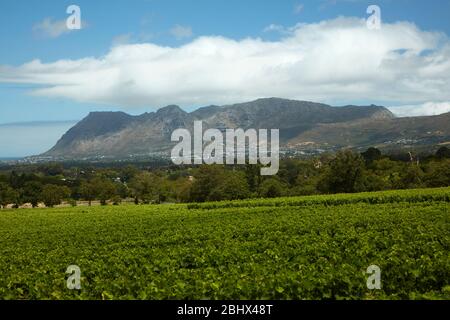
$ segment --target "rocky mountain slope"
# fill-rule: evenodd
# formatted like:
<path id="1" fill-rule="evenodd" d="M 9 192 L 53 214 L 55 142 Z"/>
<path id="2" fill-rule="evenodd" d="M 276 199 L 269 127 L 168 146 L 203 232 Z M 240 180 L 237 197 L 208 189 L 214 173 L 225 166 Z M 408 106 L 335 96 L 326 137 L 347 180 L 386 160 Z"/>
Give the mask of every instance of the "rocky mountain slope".
<path id="1" fill-rule="evenodd" d="M 387 108 L 380 106 L 352 106 L 334 107 L 323 104 L 274 98 L 268 98 L 250 102 L 223 106 L 208 106 L 189 113 L 174 105 L 165 107 L 155 112 L 134 116 L 121 112 L 93 112 L 69 130 L 44 156 L 72 158 L 107 156 L 112 157 L 126 157 L 132 155 L 143 155 L 159 152 L 167 153 L 174 144 L 170 140 L 171 133 L 178 128 L 192 129 L 194 120 L 202 120 L 204 128 L 216 128 L 220 129 L 231 128 L 280 129 L 280 142 L 282 147 L 295 150 L 334 149 L 345 147 L 355 148 L 376 145 L 381 147 L 399 143 L 409 144 L 438 144 L 450 141 L 450 114 L 430 117 L 396 118 Z"/>

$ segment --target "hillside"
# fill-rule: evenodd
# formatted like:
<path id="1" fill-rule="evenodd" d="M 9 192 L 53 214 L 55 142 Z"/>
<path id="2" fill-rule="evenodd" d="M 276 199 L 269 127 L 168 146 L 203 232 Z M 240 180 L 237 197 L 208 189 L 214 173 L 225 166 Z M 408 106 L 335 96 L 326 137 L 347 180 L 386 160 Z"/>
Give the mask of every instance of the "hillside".
<path id="1" fill-rule="evenodd" d="M 174 105 L 165 107 L 155 112 L 134 116 L 121 112 L 93 112 L 68 131 L 44 156 L 73 158 L 106 156 L 113 157 L 126 157 L 130 155 L 144 155 L 157 152 L 168 153 L 173 144 L 170 140 L 171 133 L 178 128 L 192 129 L 195 120 L 202 120 L 205 128 L 246 128 L 280 129 L 280 142 L 283 148 L 299 150 L 310 150 L 349 147 L 357 148 L 372 145 L 388 146 L 396 143 L 435 144 L 450 141 L 450 114 L 432 117 L 396 118 L 387 108 L 380 106 L 352 106 L 334 107 L 324 104 L 275 98 L 268 98 L 233 105 L 204 107 L 189 113 Z"/>

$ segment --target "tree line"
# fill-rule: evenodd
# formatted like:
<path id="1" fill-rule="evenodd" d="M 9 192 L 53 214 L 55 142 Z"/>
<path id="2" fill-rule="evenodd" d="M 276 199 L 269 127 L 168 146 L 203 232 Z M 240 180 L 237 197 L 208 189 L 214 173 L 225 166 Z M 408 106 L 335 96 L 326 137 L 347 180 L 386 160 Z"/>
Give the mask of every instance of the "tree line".
<path id="1" fill-rule="evenodd" d="M 410 153 L 395 157 L 384 155 L 376 148 L 370 148 L 361 154 L 347 149 L 333 154 L 326 154 L 310 159 L 281 159 L 280 170 L 276 176 L 260 176 L 260 165 L 238 165 L 234 166 L 212 165 L 188 166 L 167 166 L 156 168 L 139 168 L 133 165 L 105 168 L 91 167 L 83 168 L 75 166 L 66 169 L 61 163 L 52 163 L 29 167 L 25 166 L 12 169 L 5 169 L 0 172 L 0 207 L 11 205 L 16 208 L 27 202 L 35 208 L 41 203 L 50 208 L 65 202 L 74 206 L 79 201 L 87 201 L 89 205 L 95 200 L 104 205 L 109 203 L 120 204 L 124 198 L 139 204 L 174 202 L 196 202 L 307 195 L 341 193 L 348 193 L 383 190 L 450 186 L 450 149 L 442 147 L 433 155 L 420 160 Z"/>

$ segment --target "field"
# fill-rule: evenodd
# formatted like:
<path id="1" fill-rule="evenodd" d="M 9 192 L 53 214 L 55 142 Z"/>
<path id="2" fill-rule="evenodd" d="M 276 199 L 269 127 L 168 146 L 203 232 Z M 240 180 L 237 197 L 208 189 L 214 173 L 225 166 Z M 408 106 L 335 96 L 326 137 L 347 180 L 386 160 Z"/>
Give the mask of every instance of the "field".
<path id="1" fill-rule="evenodd" d="M 360 194 L 253 200 L 186 205 L 124 205 L 120 206 L 6 210 L 0 211 L 0 299 L 450 299 L 450 188 L 397 191 Z M 81 290 L 69 290 L 66 286 L 66 270 L 69 265 L 78 265 L 81 270 Z M 368 290 L 366 283 L 368 275 L 366 270 L 372 264 L 381 268 L 381 290 Z"/>

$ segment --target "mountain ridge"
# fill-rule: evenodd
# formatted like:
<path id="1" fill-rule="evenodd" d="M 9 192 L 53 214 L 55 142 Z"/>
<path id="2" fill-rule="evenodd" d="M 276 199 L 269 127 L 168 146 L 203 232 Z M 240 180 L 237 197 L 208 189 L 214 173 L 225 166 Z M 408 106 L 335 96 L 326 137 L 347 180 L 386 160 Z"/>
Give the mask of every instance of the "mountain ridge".
<path id="1" fill-rule="evenodd" d="M 204 128 L 214 128 L 223 129 L 230 128 L 280 129 L 280 145 L 289 149 L 308 150 L 327 148 L 357 147 L 404 139 L 424 143 L 450 140 L 449 121 L 443 114 L 430 122 L 426 117 L 414 117 L 410 120 L 401 120 L 385 107 L 373 105 L 367 106 L 351 106 L 333 107 L 326 104 L 277 98 L 264 98 L 248 102 L 221 106 L 211 105 L 188 112 L 175 105 L 166 106 L 156 111 L 135 116 L 122 112 L 92 112 L 64 134 L 54 146 L 42 156 L 75 158 L 101 156 L 124 157 L 136 154 L 147 154 L 157 152 L 168 153 L 174 144 L 170 139 L 171 133 L 178 128 L 192 129 L 194 121 L 203 121 Z M 433 122 L 438 123 L 437 128 L 433 129 Z M 435 134 L 429 134 L 430 130 Z"/>

